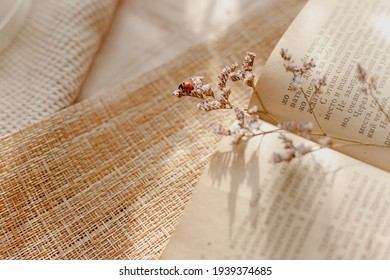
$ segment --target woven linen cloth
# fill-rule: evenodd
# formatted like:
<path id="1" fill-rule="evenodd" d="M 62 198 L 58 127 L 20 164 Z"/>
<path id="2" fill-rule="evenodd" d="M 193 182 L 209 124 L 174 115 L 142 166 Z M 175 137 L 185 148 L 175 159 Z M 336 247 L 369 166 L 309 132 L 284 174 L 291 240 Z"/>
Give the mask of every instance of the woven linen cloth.
<path id="1" fill-rule="evenodd" d="M 236 60 L 240 63 L 247 50 L 256 52 L 255 71 L 259 75 L 261 67 L 285 30 L 306 1 L 300 0 L 290 1 L 288 6 L 281 0 L 271 2 L 266 8 L 255 11 L 210 42 L 195 47 L 167 64 L 147 74 L 139 80 L 125 83 L 101 97 L 76 104 L 54 114 L 49 118 L 0 139 L 0 258 L 5 259 L 157 259 L 167 244 L 202 171 L 220 138 L 210 132 L 208 125 L 211 121 L 219 121 L 228 125 L 235 114 L 229 110 L 205 113 L 195 109 L 196 100 L 191 98 L 176 98 L 170 95 L 178 84 L 194 75 L 204 75 L 205 81 L 216 82 L 216 77 L 223 66 Z M 233 85 L 232 102 L 246 104 L 250 94 L 249 88 Z M 134 91 L 138 82 L 145 84 Z"/>
<path id="2" fill-rule="evenodd" d="M 81 1 L 73 0 L 33 0 L 28 16 L 16 37 L 11 43 L 0 55 L 0 136 L 25 127 L 29 124 L 45 118 L 51 114 L 73 103 L 78 94 L 104 35 L 108 28 L 116 6 L 117 0 L 85 0 Z"/>

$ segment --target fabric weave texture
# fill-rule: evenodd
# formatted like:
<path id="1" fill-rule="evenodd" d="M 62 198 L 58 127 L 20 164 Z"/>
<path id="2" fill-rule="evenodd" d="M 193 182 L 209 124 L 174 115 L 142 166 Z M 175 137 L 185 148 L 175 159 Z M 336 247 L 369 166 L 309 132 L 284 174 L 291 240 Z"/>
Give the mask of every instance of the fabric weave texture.
<path id="1" fill-rule="evenodd" d="M 50 0 L 33 0 L 28 16 L 18 34 L 11 43 L 0 55 L 0 136 L 25 127 L 30 124 L 45 118 L 58 111 L 72 104 L 78 95 L 104 35 L 108 28 L 118 0 L 85 0 L 81 1 L 73 0 L 66 1 Z"/>

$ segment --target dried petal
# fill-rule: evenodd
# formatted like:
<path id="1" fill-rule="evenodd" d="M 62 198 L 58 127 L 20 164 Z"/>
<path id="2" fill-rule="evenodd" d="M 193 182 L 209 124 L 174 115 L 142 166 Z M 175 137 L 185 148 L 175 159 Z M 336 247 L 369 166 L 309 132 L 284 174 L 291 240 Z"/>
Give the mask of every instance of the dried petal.
<path id="1" fill-rule="evenodd" d="M 366 71 L 361 65 L 361 64 L 358 63 L 357 66 L 357 70 L 358 80 L 362 83 L 366 83 L 367 76 L 367 72 Z"/>
<path id="2" fill-rule="evenodd" d="M 329 137 L 323 137 L 319 139 L 318 140 L 318 144 L 319 144 L 323 147 L 331 147 L 333 144 L 333 139 Z"/>
<path id="3" fill-rule="evenodd" d="M 238 65 L 236 62 L 229 66 L 224 67 L 218 77 L 219 82 L 217 84 L 220 90 L 223 90 L 226 86 L 227 82 L 229 78 L 230 73 L 234 72 L 238 66 Z"/>
<path id="4" fill-rule="evenodd" d="M 288 53 L 288 49 L 286 49 L 282 48 L 280 52 L 280 54 L 283 59 L 288 61 L 291 60 L 292 56 L 292 54 Z"/>
<path id="5" fill-rule="evenodd" d="M 322 93 L 321 87 L 322 89 L 322 87 L 327 85 L 326 80 L 326 76 L 321 77 L 323 78 L 318 79 L 316 84 L 315 85 L 315 94 L 319 94 Z"/>
<path id="6" fill-rule="evenodd" d="M 253 68 L 253 65 L 256 54 L 252 52 L 247 52 L 245 57 L 244 58 L 244 62 L 242 64 L 242 68 L 243 72 L 251 72 Z"/>
<path id="7" fill-rule="evenodd" d="M 180 98 L 183 96 L 184 96 L 183 91 L 182 91 L 178 89 L 173 92 L 172 93 L 173 96 Z"/>
<path id="8" fill-rule="evenodd" d="M 231 133 L 230 129 L 228 129 L 224 128 L 221 124 L 214 122 L 210 124 L 210 126 L 214 134 L 226 136 L 231 135 Z"/>
<path id="9" fill-rule="evenodd" d="M 235 107 L 234 110 L 235 110 L 236 118 L 239 122 L 240 123 L 240 127 L 243 127 L 244 125 L 245 115 L 244 111 L 241 110 L 237 107 Z"/>
<path id="10" fill-rule="evenodd" d="M 251 72 L 247 72 L 246 71 L 244 80 L 243 84 L 250 87 L 254 87 L 254 78 L 255 78 L 254 74 L 250 73 Z"/>
<path id="11" fill-rule="evenodd" d="M 217 100 L 203 100 L 203 101 L 199 103 L 196 107 L 201 110 L 206 111 L 214 110 L 219 109 L 222 107 L 221 103 Z"/>
<path id="12" fill-rule="evenodd" d="M 256 105 L 252 106 L 252 107 L 248 109 L 248 113 L 251 114 L 256 114 L 258 111 L 258 107 Z"/>
<path id="13" fill-rule="evenodd" d="M 313 149 L 309 146 L 303 145 L 305 144 L 300 144 L 297 148 L 296 146 L 294 150 L 295 154 L 295 157 L 300 157 L 306 154 L 311 152 L 312 150 Z"/>

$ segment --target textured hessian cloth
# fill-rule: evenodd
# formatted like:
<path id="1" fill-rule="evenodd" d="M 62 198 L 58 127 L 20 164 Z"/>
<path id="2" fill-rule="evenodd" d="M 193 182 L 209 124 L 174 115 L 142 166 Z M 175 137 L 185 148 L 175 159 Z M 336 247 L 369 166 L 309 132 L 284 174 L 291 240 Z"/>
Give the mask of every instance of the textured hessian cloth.
<path id="1" fill-rule="evenodd" d="M 0 136 L 25 127 L 29 124 L 45 118 L 57 111 L 73 103 L 78 94 L 102 40 L 104 34 L 108 28 L 116 6 L 117 0 L 69 0 L 65 1 L 51 0 L 33 0 L 29 13 L 18 34 L 11 43 L 0 55 Z"/>
<path id="2" fill-rule="evenodd" d="M 193 48 L 170 63 L 155 70 L 138 80 L 124 84 L 100 98 L 89 100 L 69 107 L 44 120 L 2 138 L 0 144 L 0 254 L 2 259 L 157 259 L 169 240 L 201 173 L 219 138 L 213 135 L 208 128 L 208 123 L 217 120 L 227 123 L 233 118 L 232 111 L 203 113 L 195 109 L 196 100 L 189 98 L 176 99 L 170 95 L 179 83 L 194 75 L 205 75 L 205 81 L 216 82 L 216 78 L 222 67 L 236 60 L 240 62 L 247 50 L 257 52 L 255 71 L 258 75 L 269 54 L 305 1 L 279 1 L 271 2 L 268 7 L 253 12 L 214 41 Z M 247 103 L 250 92 L 246 87 L 234 86 L 232 97 L 236 97 L 235 102 Z"/>

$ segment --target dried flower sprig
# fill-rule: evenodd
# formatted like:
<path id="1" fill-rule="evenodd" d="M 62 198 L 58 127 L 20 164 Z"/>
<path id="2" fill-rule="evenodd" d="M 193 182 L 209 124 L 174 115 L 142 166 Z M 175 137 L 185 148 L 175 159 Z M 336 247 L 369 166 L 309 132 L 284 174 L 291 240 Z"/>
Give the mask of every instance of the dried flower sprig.
<path id="1" fill-rule="evenodd" d="M 301 123 L 297 124 L 296 123 L 295 121 L 291 121 L 287 122 L 282 122 L 278 124 L 278 127 L 284 130 L 292 132 L 305 138 L 310 140 L 311 138 L 311 134 L 313 129 L 313 125 L 312 122 L 305 123 Z"/>
<path id="2" fill-rule="evenodd" d="M 312 96 L 311 97 L 311 101 L 313 97 L 314 96 L 318 94 L 322 94 L 323 93 L 322 88 L 327 85 L 326 81 L 326 79 L 327 81 L 326 76 L 322 76 L 324 77 L 317 79 L 316 83 L 314 87 L 314 92 Z"/>
<path id="3" fill-rule="evenodd" d="M 378 98 L 374 95 L 377 90 L 377 78 L 373 76 L 368 76 L 367 72 L 366 71 L 362 66 L 361 64 L 357 64 L 357 74 L 358 80 L 361 84 L 361 92 L 365 94 L 370 96 L 374 101 L 376 105 L 379 109 L 381 113 L 385 116 L 386 120 L 390 123 L 390 116 L 385 110 L 378 100 Z"/>
<path id="4" fill-rule="evenodd" d="M 298 124 L 294 121 L 290 121 L 288 122 L 283 122 L 278 124 L 278 127 L 282 130 L 290 132 L 312 141 L 316 142 L 319 146 L 309 146 L 302 144 L 296 146 L 291 138 L 289 138 L 281 133 L 279 137 L 284 144 L 284 152 L 280 153 L 274 153 L 273 157 L 271 160 L 272 162 L 277 163 L 283 161 L 289 161 L 295 158 L 300 157 L 318 149 L 323 148 L 329 148 L 333 146 L 333 140 L 330 136 L 325 136 L 317 138 L 313 138 L 313 135 L 318 135 L 313 132 L 313 126 L 312 122 L 302 123 L 298 123 Z"/>
<path id="5" fill-rule="evenodd" d="M 179 85 L 178 89 L 171 94 L 179 98 L 186 96 L 204 99 L 209 96 L 214 96 L 214 92 L 212 91 L 211 84 L 204 84 L 203 79 L 203 77 L 199 76 L 191 78 L 191 82 L 186 82 Z"/>
<path id="6" fill-rule="evenodd" d="M 255 76 L 253 73 L 253 65 L 255 57 L 255 54 L 251 52 L 247 52 L 240 69 L 237 70 L 238 66 L 237 62 L 223 68 L 218 77 L 218 88 L 220 92 L 217 98 L 211 87 L 211 84 L 204 84 L 203 77 L 199 76 L 191 78 L 191 82 L 185 82 L 179 85 L 179 87 L 171 94 L 180 98 L 186 96 L 203 99 L 197 106 L 198 109 L 205 111 L 224 109 L 232 109 L 235 107 L 230 104 L 229 98 L 231 93 L 230 86 L 230 82 L 234 82 L 243 80 L 243 84 L 250 87 L 254 87 L 254 80 Z"/>
<path id="7" fill-rule="evenodd" d="M 231 140 L 231 143 L 235 144 L 239 142 L 244 136 L 252 136 L 259 135 L 264 133 L 261 129 L 262 124 L 259 117 L 257 113 L 257 106 L 255 106 L 245 112 L 238 107 L 234 107 L 236 119 L 229 127 L 225 127 L 219 123 L 214 122 L 210 125 L 214 133 L 220 135 L 226 136 L 230 136 Z"/>
<path id="8" fill-rule="evenodd" d="M 301 157 L 312 152 L 323 148 L 360 145 L 365 146 L 372 146 L 390 148 L 389 146 L 367 143 L 328 134 L 322 127 L 318 119 L 314 110 L 313 97 L 323 93 L 323 88 L 327 85 L 325 76 L 317 79 L 312 91 L 308 92 L 303 89 L 303 76 L 309 73 L 316 65 L 314 59 L 311 59 L 299 66 L 295 62 L 291 53 L 286 49 L 281 49 L 280 54 L 284 61 L 283 65 L 286 71 L 291 73 L 292 77 L 289 89 L 291 91 L 298 91 L 303 95 L 316 122 L 322 132 L 317 132 L 313 131 L 313 123 L 296 123 L 295 121 L 283 122 L 277 121 L 266 109 L 260 95 L 255 89 L 254 82 L 253 64 L 256 55 L 252 52 L 247 52 L 240 68 L 236 62 L 223 68 L 219 75 L 217 84 L 219 93 L 215 94 L 210 84 L 205 84 L 201 76 L 191 78 L 189 82 L 182 83 L 172 94 L 180 98 L 186 96 L 201 99 L 201 102 L 197 104 L 197 108 L 204 111 L 223 109 L 232 109 L 235 113 L 235 120 L 229 127 L 215 122 L 210 125 L 213 132 L 219 135 L 230 137 L 231 143 L 236 144 L 244 137 L 251 137 L 273 133 L 280 133 L 279 138 L 283 144 L 283 151 L 279 153 L 274 153 L 271 161 L 275 163 L 284 162 L 288 162 L 295 158 Z M 255 106 L 247 110 L 242 109 L 230 103 L 229 99 L 231 94 L 230 82 L 243 81 L 243 84 L 252 88 L 255 95 L 257 96 L 262 107 L 261 111 Z M 389 117 L 373 95 L 372 91 L 376 89 L 376 79 L 368 76 L 364 69 L 358 64 L 358 80 L 363 83 L 362 91 L 371 95 L 386 118 L 390 121 Z M 273 120 L 278 124 L 278 128 L 273 130 L 265 131 L 261 129 L 262 123 L 259 117 L 262 113 Z M 282 131 L 290 132 L 315 142 L 317 145 L 308 145 L 302 144 L 296 145 L 292 139 L 284 134 Z M 342 140 L 348 143 L 335 145 L 333 139 Z"/>
<path id="9" fill-rule="evenodd" d="M 292 73 L 294 77 L 299 79 L 306 73 L 312 70 L 316 65 L 315 66 L 315 61 L 312 57 L 309 62 L 302 63 L 304 64 L 300 67 L 299 68 L 293 59 L 292 61 L 292 54 L 288 52 L 288 49 L 286 49 L 282 48 L 280 52 L 281 57 L 284 61 L 283 66 L 284 66 L 286 71 Z"/>
<path id="10" fill-rule="evenodd" d="M 308 145 L 302 144 L 296 146 L 291 138 L 288 137 L 281 133 L 278 138 L 282 140 L 282 142 L 284 145 L 284 151 L 279 153 L 273 153 L 273 156 L 271 160 L 273 163 L 277 163 L 285 161 L 289 162 L 290 161 L 294 158 L 302 157 L 303 156 L 313 151 L 313 147 Z"/>
<path id="11" fill-rule="evenodd" d="M 343 146 L 354 146 L 358 145 L 365 146 L 373 146 L 387 148 L 390 146 L 377 144 L 361 142 L 359 141 L 342 137 L 331 135 L 324 130 L 321 125 L 314 110 L 314 105 L 312 101 L 315 96 L 323 93 L 323 88 L 327 85 L 326 80 L 326 76 L 317 79 L 313 90 L 308 93 L 303 89 L 302 76 L 316 67 L 314 60 L 311 59 L 300 67 L 296 65 L 293 59 L 293 55 L 286 49 L 281 49 L 280 54 L 284 62 L 284 67 L 286 71 L 292 73 L 292 78 L 289 90 L 294 91 L 298 91 L 303 95 L 316 122 L 322 133 L 312 132 L 312 123 L 295 125 L 295 122 L 279 123 L 279 128 L 289 131 L 316 142 L 319 146 L 319 148 L 330 147 L 336 147 L 334 144 L 334 139 L 350 142 L 346 144 L 338 144 L 337 147 Z M 390 121 L 389 115 L 385 113 L 384 109 L 373 94 L 377 84 L 376 78 L 368 75 L 362 66 L 358 63 L 357 70 L 358 80 L 363 84 L 362 88 L 362 92 L 370 95 L 377 105 L 379 109 L 385 116 L 388 121 Z M 276 153 L 274 160 L 283 161 L 289 161 L 293 158 L 297 157 L 295 152 L 291 157 L 292 152 L 287 150 L 287 154 L 281 155 Z M 312 139 L 312 135 L 316 135 L 316 139 Z"/>
<path id="12" fill-rule="evenodd" d="M 292 79 L 289 90 L 296 92 L 300 91 L 304 97 L 309 107 L 310 112 L 312 112 L 316 123 L 319 128 L 323 134 L 326 134 L 320 123 L 317 117 L 313 112 L 314 108 L 314 105 L 312 101 L 314 96 L 322 93 L 322 87 L 326 86 L 326 78 L 325 76 L 318 79 L 314 88 L 314 90 L 311 94 L 307 94 L 305 90 L 302 87 L 303 84 L 302 79 L 305 74 L 309 72 L 316 67 L 315 62 L 313 58 L 308 61 L 310 62 L 304 62 L 299 68 L 296 64 L 292 59 L 293 55 L 289 53 L 287 49 L 282 48 L 280 52 L 281 57 L 284 61 L 284 67 L 287 72 L 291 72 L 293 76 Z"/>

